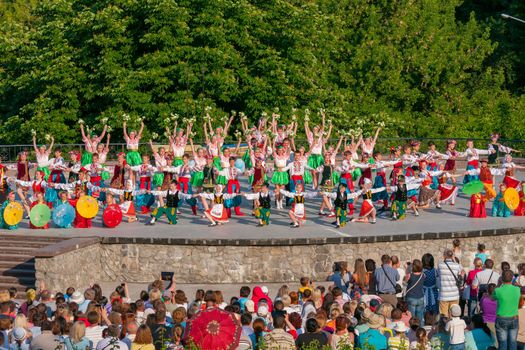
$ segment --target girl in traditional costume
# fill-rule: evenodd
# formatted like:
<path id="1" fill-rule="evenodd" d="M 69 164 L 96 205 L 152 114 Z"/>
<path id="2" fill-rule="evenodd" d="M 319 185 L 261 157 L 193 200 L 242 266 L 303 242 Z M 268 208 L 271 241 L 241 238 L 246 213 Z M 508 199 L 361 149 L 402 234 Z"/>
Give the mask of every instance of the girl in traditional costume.
<path id="1" fill-rule="evenodd" d="M 450 173 L 445 171 L 445 164 L 439 164 L 438 171 L 441 172 L 437 177 L 438 181 L 438 188 L 437 188 L 440 192 L 440 204 L 446 204 L 450 203 L 450 205 L 454 206 L 458 190 L 455 178 L 461 176 L 461 174 L 454 175 Z M 451 182 L 453 183 L 449 183 L 449 179 Z"/>
<path id="2" fill-rule="evenodd" d="M 367 155 L 372 156 L 373 155 L 375 146 L 378 139 L 379 134 L 382 128 L 378 127 L 375 134 L 373 138 L 369 136 L 370 137 L 363 138 L 363 135 L 360 135 L 360 140 L 359 138 L 358 145 L 361 147 L 362 153 L 366 153 Z"/>
<path id="3" fill-rule="evenodd" d="M 193 194 L 191 183 L 191 179 L 193 168 L 189 162 L 189 156 L 185 154 L 182 159 L 184 163 L 176 167 L 165 168 L 165 172 L 166 171 L 174 173 L 178 183 L 177 187 L 182 193 L 191 195 L 185 200 L 191 207 L 193 215 L 197 215 L 197 204 L 195 199 L 190 196 Z"/>
<path id="4" fill-rule="evenodd" d="M 162 170 L 169 165 L 169 160 L 167 156 L 166 151 L 164 147 L 160 147 L 156 150 L 151 140 L 150 141 L 150 147 L 154 156 L 156 171 L 153 176 L 153 188 L 160 188 L 161 191 L 165 191 L 169 186 L 171 182 L 172 174 Z"/>
<path id="5" fill-rule="evenodd" d="M 37 148 L 36 140 L 36 136 L 33 135 L 33 144 L 36 156 L 37 164 L 37 170 L 43 171 L 45 175 L 43 178 L 47 180 L 50 174 L 49 165 L 49 157 L 52 151 L 54 143 L 54 139 L 55 138 L 51 137 L 51 144 L 48 150 L 44 144 Z"/>
<path id="6" fill-rule="evenodd" d="M 140 155 L 138 151 L 139 147 L 140 140 L 144 129 L 144 124 L 145 123 L 141 122 L 141 126 L 138 133 L 133 130 L 128 134 L 127 129 L 126 122 L 123 122 L 123 128 L 124 138 L 126 142 L 126 147 L 128 151 L 126 155 L 126 163 L 130 166 L 137 166 L 141 164 L 142 160 Z"/>
<path id="7" fill-rule="evenodd" d="M 467 140 L 467 148 L 465 152 L 467 159 L 467 166 L 466 171 L 480 168 L 479 167 L 479 155 L 487 155 L 491 153 L 487 150 L 483 150 L 475 148 L 473 140 Z M 475 180 L 479 180 L 479 177 L 476 175 L 465 175 L 464 180 L 464 184 Z"/>
<path id="8" fill-rule="evenodd" d="M 117 159 L 117 164 L 114 166 L 113 171 L 113 176 L 110 183 L 110 187 L 114 189 L 123 189 L 125 185 L 126 162 L 126 158 L 125 154 L 122 152 L 118 154 Z"/>
<path id="9" fill-rule="evenodd" d="M 284 196 L 289 198 L 293 198 L 293 202 L 291 210 L 289 210 L 288 214 L 292 222 L 291 224 L 290 224 L 292 228 L 297 228 L 303 225 L 306 221 L 305 200 L 307 198 L 314 198 L 317 194 L 317 192 L 304 192 L 304 188 L 302 183 L 297 183 L 295 192 L 290 192 L 283 189 L 280 190 Z"/>
<path id="10" fill-rule="evenodd" d="M 337 229 L 346 225 L 348 212 L 347 208 L 349 204 L 349 200 L 359 197 L 359 192 L 347 193 L 347 187 L 344 183 L 340 183 L 336 192 L 321 192 L 324 198 L 329 198 L 334 200 L 334 206 L 336 221 L 333 223 Z"/>
<path id="11" fill-rule="evenodd" d="M 124 218 L 128 219 L 128 223 L 131 223 L 137 220 L 134 202 L 134 196 L 145 194 L 147 190 L 133 190 L 133 183 L 131 180 L 127 180 L 125 185 L 125 189 L 120 189 L 106 188 L 102 190 L 112 193 L 114 195 L 119 195 L 122 199 L 120 206 Z"/>
<path id="12" fill-rule="evenodd" d="M 70 161 L 67 165 L 67 169 L 69 172 L 68 177 L 68 181 L 66 182 L 74 182 L 78 180 L 78 173 L 82 166 L 81 165 L 81 155 L 79 151 L 77 150 L 73 150 L 69 152 L 70 160 Z"/>
<path id="13" fill-rule="evenodd" d="M 217 169 L 219 175 L 217 178 L 217 183 L 226 186 L 227 184 L 227 176 L 230 166 L 230 157 L 237 157 L 238 152 L 240 147 L 240 138 L 234 151 L 232 152 L 230 148 L 224 148 L 222 152 L 223 153 L 219 153 L 220 165 L 220 169 Z"/>
<path id="14" fill-rule="evenodd" d="M 374 167 L 376 171 L 376 176 L 374 180 L 373 188 L 384 188 L 385 190 L 375 193 L 372 197 L 373 202 L 382 202 L 383 206 L 380 211 L 388 210 L 388 200 L 389 196 L 386 190 L 387 182 L 386 177 L 386 173 L 385 169 L 394 165 L 398 161 L 383 161 L 381 153 L 377 152 L 374 155 Z"/>
<path id="15" fill-rule="evenodd" d="M 35 200 L 31 203 L 30 208 L 30 210 L 34 207 L 39 204 L 43 204 L 47 206 L 51 209 L 52 209 L 52 207 L 50 203 L 46 202 L 45 198 L 44 197 L 43 187 L 41 187 L 38 191 L 34 193 Z M 34 226 L 32 222 L 30 220 L 30 229 L 49 229 L 49 223 L 44 224 L 46 225 L 40 227 Z"/>
<path id="16" fill-rule="evenodd" d="M 206 208 L 208 206 L 206 200 L 212 200 L 212 206 L 204 212 L 205 217 L 210 221 L 210 227 L 212 227 L 226 223 L 229 221 L 228 215 L 226 209 L 224 205 L 225 200 L 231 199 L 241 194 L 236 193 L 230 194 L 223 193 L 223 186 L 218 183 L 215 187 L 215 193 L 202 193 L 192 195 L 195 197 L 201 197 L 203 200 L 203 204 Z"/>
<path id="17" fill-rule="evenodd" d="M 485 189 L 486 194 L 485 195 L 486 199 L 490 200 L 496 197 L 496 191 L 493 186 L 494 178 L 495 176 L 504 175 L 506 171 L 505 169 L 491 168 L 488 167 L 488 160 L 483 158 L 480 162 L 480 169 L 472 169 L 465 172 L 465 175 L 474 176 L 478 176 L 479 180 L 483 182 Z"/>
<path id="18" fill-rule="evenodd" d="M 66 180 L 63 171 L 68 168 L 66 167 L 64 159 L 61 155 L 61 149 L 56 149 L 54 153 L 55 157 L 50 159 L 49 163 L 49 167 L 51 171 L 48 181 L 50 183 L 66 183 Z M 50 187 L 46 189 L 45 197 L 46 201 L 54 206 L 58 199 L 58 192 L 53 188 Z"/>
<path id="19" fill-rule="evenodd" d="M 239 170 L 235 166 L 236 157 L 230 157 L 228 171 L 226 175 L 227 180 L 227 184 L 226 186 L 228 194 L 240 194 L 240 184 L 238 180 Z M 245 214 L 241 212 L 240 208 L 242 196 L 237 196 L 236 197 L 229 199 L 225 201 L 225 206 L 227 210 L 228 215 L 231 219 L 231 208 L 234 208 L 234 211 L 237 216 L 244 216 Z"/>
<path id="20" fill-rule="evenodd" d="M 332 129 L 332 125 L 330 122 L 329 130 L 326 137 L 324 135 L 325 119 L 325 115 L 326 114 L 322 113 L 322 123 L 321 127 L 317 126 L 318 125 L 314 126 L 313 131 L 309 128 L 308 120 L 305 120 L 305 129 L 306 135 L 309 145 L 309 150 L 310 156 L 308 157 L 308 161 L 307 165 L 312 169 L 316 169 L 323 164 L 323 149 L 324 145 L 329 139 Z M 310 172 L 313 178 L 313 188 L 316 189 L 318 184 L 318 180 L 313 171 Z"/>
<path id="21" fill-rule="evenodd" d="M 458 152 L 455 148 L 457 144 L 456 140 L 448 140 L 446 146 L 446 153 L 445 151 L 446 158 L 444 157 L 442 158 L 447 160 L 446 161 L 444 170 L 450 172 L 455 172 L 456 168 L 456 160 L 460 157 L 464 156 L 462 153 Z"/>
<path id="22" fill-rule="evenodd" d="M 41 170 L 37 170 L 35 174 L 35 179 L 28 181 L 19 180 L 19 179 L 14 180 L 14 182 L 24 188 L 31 188 L 33 195 L 28 201 L 26 196 L 25 198 L 27 202 L 23 203 L 24 206 L 29 217 L 30 208 L 30 204 L 37 199 L 36 194 L 40 193 L 44 194 L 48 185 L 44 179 L 45 173 Z M 29 205 L 28 203 L 29 200 Z"/>
<path id="23" fill-rule="evenodd" d="M 375 224 L 376 222 L 376 210 L 373 204 L 372 197 L 374 193 L 382 192 L 386 188 L 378 188 L 372 189 L 372 184 L 371 179 L 365 178 L 363 182 L 362 190 L 355 192 L 359 195 L 357 196 L 362 195 L 363 200 L 358 218 L 352 219 L 352 222 L 361 222 Z"/>
<path id="24" fill-rule="evenodd" d="M 432 177 L 441 175 L 442 172 L 438 171 L 434 172 L 427 170 L 427 166 L 428 164 L 426 160 L 421 160 L 419 164 L 419 170 L 420 168 L 419 176 L 422 181 L 419 193 L 418 206 L 422 208 L 428 208 L 431 203 L 434 203 L 437 209 L 441 209 L 440 198 L 441 198 L 441 194 L 439 190 L 433 190 L 431 187 L 432 181 Z"/>
<path id="25" fill-rule="evenodd" d="M 501 183 L 499 186 L 500 191 L 495 198 L 494 201 L 492 209 L 492 216 L 497 217 L 507 217 L 511 216 L 511 212 L 512 213 L 510 209 L 506 204 L 504 200 L 504 194 L 508 187 L 505 183 Z"/>
<path id="26" fill-rule="evenodd" d="M 479 193 L 471 195 L 470 204 L 470 208 L 468 217 L 475 218 L 486 218 L 486 210 L 485 206 L 487 201 L 488 201 L 488 198 L 481 193 Z"/>
<path id="27" fill-rule="evenodd" d="M 362 172 L 363 169 L 371 168 L 369 163 L 358 163 L 354 158 L 354 154 L 350 150 L 346 150 L 343 155 L 342 165 L 337 169 L 340 174 L 340 183 L 346 185 L 346 190 L 348 194 L 355 192 L 354 182 L 359 176 Z M 348 201 L 348 214 L 353 215 L 355 210 L 354 203 L 354 199 L 351 195 Z"/>
<path id="28" fill-rule="evenodd" d="M 525 216 L 525 195 L 524 190 L 525 182 L 522 182 L 520 187 L 522 188 L 519 191 L 519 197 L 520 201 L 519 204 L 514 213 L 515 216 Z"/>
<path id="29" fill-rule="evenodd" d="M 505 168 L 505 176 L 503 180 L 503 184 L 504 182 L 508 189 L 509 188 L 519 189 L 519 187 L 521 183 L 515 176 L 515 171 L 517 170 L 521 170 L 525 169 L 525 167 L 523 166 L 516 165 L 512 160 L 512 156 L 510 154 L 506 154 L 503 165 L 502 166 L 504 170 Z"/>
<path id="30" fill-rule="evenodd" d="M 4 212 L 6 208 L 10 203 L 14 203 L 16 198 L 15 192 L 12 191 L 7 194 L 7 200 L 4 201 L 0 209 L 0 228 L 11 230 L 14 230 L 18 228 L 18 224 L 14 225 L 8 225 L 5 221 L 4 216 Z"/>
<path id="31" fill-rule="evenodd" d="M 75 217 L 73 223 L 73 227 L 76 228 L 91 228 L 92 224 L 92 219 L 85 218 L 81 215 L 80 214 L 77 207 L 78 201 L 79 199 L 87 194 L 86 189 L 82 187 L 77 187 L 75 191 L 76 193 L 76 198 L 72 199 L 69 199 L 69 204 L 75 208 Z"/>
<path id="32" fill-rule="evenodd" d="M 92 154 L 97 152 L 97 148 L 99 144 L 104 137 L 107 130 L 107 125 L 104 126 L 102 133 L 99 138 L 96 134 L 86 135 L 84 128 L 84 123 L 81 121 L 79 121 L 81 130 L 82 140 L 85 145 L 85 150 L 86 151 L 82 152 L 81 163 L 82 166 L 92 163 Z M 109 144 L 109 136 L 107 141 Z"/>
<path id="33" fill-rule="evenodd" d="M 199 147 L 196 151 L 192 139 L 189 139 L 192 151 L 193 157 L 195 163 L 191 179 L 191 185 L 195 188 L 195 192 L 198 193 L 202 192 L 202 188 L 204 179 L 204 169 L 207 163 L 206 151 L 202 148 Z"/>
<path id="34" fill-rule="evenodd" d="M 129 168 L 134 172 L 136 172 L 139 180 L 138 183 L 138 189 L 143 191 L 145 191 L 137 196 L 137 204 L 141 209 L 141 214 L 147 214 L 151 211 L 151 207 L 155 202 L 155 198 L 152 194 L 147 192 L 152 191 L 152 182 L 153 174 L 158 170 L 154 166 L 150 164 L 150 157 L 147 155 L 143 155 L 142 158 L 141 164 L 136 166 L 130 166 Z"/>
<path id="35" fill-rule="evenodd" d="M 509 154 L 512 152 L 517 152 L 516 150 L 502 145 L 498 142 L 500 137 L 500 135 L 496 133 L 491 135 L 491 141 L 488 146 L 488 149 L 490 153 L 488 157 L 488 164 L 496 164 L 501 154 Z"/>
<path id="36" fill-rule="evenodd" d="M 289 176 L 286 170 L 285 171 L 289 157 L 289 154 L 286 154 L 282 145 L 278 146 L 277 147 L 276 142 L 274 139 L 273 146 L 274 172 L 272 176 L 271 181 L 275 186 L 275 196 L 277 209 L 283 209 L 283 198 L 279 190 L 286 188 L 285 187 L 289 182 Z"/>

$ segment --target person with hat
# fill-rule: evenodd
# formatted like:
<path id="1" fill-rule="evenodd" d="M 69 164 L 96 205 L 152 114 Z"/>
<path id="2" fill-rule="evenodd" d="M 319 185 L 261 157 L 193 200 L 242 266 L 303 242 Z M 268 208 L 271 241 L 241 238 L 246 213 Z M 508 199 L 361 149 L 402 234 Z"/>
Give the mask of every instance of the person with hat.
<path id="1" fill-rule="evenodd" d="M 257 193 L 241 193 L 246 199 L 254 201 L 254 211 L 255 217 L 259 220 L 258 227 L 266 226 L 270 224 L 270 214 L 271 202 L 272 194 L 270 193 L 268 183 L 264 182 L 260 187 L 260 191 Z"/>
<path id="2" fill-rule="evenodd" d="M 11 333 L 12 338 L 13 340 L 9 347 L 10 349 L 15 350 L 28 350 L 32 347 L 30 347 L 31 343 L 29 342 L 28 335 L 27 331 L 22 327 L 15 327 Z"/>
<path id="3" fill-rule="evenodd" d="M 467 328 L 465 321 L 461 317 L 461 307 L 457 304 L 452 304 L 449 310 L 450 320 L 446 324 L 445 329 L 448 333 L 450 338 L 449 337 L 450 350 L 461 350 L 465 349 L 465 331 Z"/>
<path id="4" fill-rule="evenodd" d="M 497 163 L 501 153 L 505 154 L 509 154 L 512 152 L 518 152 L 518 151 L 509 147 L 501 145 L 502 144 L 497 141 L 499 141 L 500 135 L 497 133 L 493 133 L 490 138 L 490 142 L 488 145 L 488 149 L 490 153 L 488 157 L 488 160 L 489 164 L 495 164 Z"/>
<path id="5" fill-rule="evenodd" d="M 396 321 L 391 325 L 394 335 L 388 338 L 388 349 L 409 349 L 410 341 L 406 335 L 406 333 L 409 329 L 406 324 L 402 321 Z"/>
<path id="6" fill-rule="evenodd" d="M 407 185 L 405 179 L 405 175 L 399 175 L 397 181 L 397 186 L 393 186 L 389 189 L 392 193 L 393 199 L 391 210 L 392 220 L 404 219 L 406 216 L 406 210 L 409 209 L 413 210 L 416 217 L 420 215 L 417 209 L 417 203 L 410 198 L 408 198 L 408 191 L 411 190 L 416 189 L 420 187 L 420 183 L 412 183 Z"/>
<path id="7" fill-rule="evenodd" d="M 361 349 L 372 348 L 376 350 L 385 350 L 388 348 L 387 337 L 381 333 L 380 328 L 384 327 L 384 317 L 375 313 L 373 313 L 370 309 L 366 309 L 362 316 L 366 321 L 366 331 L 360 332 L 356 346 Z"/>

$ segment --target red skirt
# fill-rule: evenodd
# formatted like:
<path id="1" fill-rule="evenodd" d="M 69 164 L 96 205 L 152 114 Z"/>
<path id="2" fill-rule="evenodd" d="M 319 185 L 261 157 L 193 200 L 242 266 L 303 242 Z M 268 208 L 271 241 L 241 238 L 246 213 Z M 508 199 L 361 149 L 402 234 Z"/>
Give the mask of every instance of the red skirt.
<path id="1" fill-rule="evenodd" d="M 509 189 L 510 187 L 515 189 L 519 186 L 520 182 L 520 181 L 513 177 L 506 175 L 503 180 L 503 183 L 506 184 L 506 185 Z"/>
<path id="2" fill-rule="evenodd" d="M 472 195 L 471 198 L 471 203 L 470 208 L 469 217 L 474 218 L 486 218 L 486 214 L 485 203 L 483 200 L 484 199 L 476 198 L 477 195 Z"/>
<path id="3" fill-rule="evenodd" d="M 218 216 L 214 213 L 212 213 L 212 210 L 213 208 L 208 209 L 206 212 L 210 215 L 211 215 L 214 220 L 222 223 L 227 222 L 229 220 L 227 212 L 224 206 L 223 207 L 221 215 L 222 216 Z"/>
<path id="4" fill-rule="evenodd" d="M 361 207 L 359 215 L 361 217 L 365 217 L 369 215 L 374 209 L 374 207 L 371 201 L 372 200 L 364 200 L 361 206 Z"/>
<path id="5" fill-rule="evenodd" d="M 455 198 L 457 190 L 456 186 L 454 186 L 446 184 L 440 184 L 437 189 L 439 189 L 441 194 L 441 198 L 440 201 L 442 202 L 446 202 Z"/>

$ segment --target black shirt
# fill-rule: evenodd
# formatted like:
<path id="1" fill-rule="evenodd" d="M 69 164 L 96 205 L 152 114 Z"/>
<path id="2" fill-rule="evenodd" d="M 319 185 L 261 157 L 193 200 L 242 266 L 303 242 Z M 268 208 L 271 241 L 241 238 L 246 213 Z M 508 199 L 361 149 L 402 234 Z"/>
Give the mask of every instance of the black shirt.
<path id="1" fill-rule="evenodd" d="M 328 339 L 326 335 L 324 333 L 320 332 L 315 332 L 317 333 L 306 333 L 300 334 L 296 340 L 296 346 L 300 349 L 308 347 L 312 344 L 312 346 L 315 342 L 317 349 L 321 349 L 326 345 L 328 344 Z"/>

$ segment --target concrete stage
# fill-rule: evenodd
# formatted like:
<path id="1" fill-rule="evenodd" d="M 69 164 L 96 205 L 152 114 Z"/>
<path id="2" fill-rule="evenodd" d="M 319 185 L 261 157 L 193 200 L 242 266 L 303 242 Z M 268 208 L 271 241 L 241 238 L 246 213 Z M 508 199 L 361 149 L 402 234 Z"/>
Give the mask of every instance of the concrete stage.
<path id="1" fill-rule="evenodd" d="M 164 217 L 153 226 L 144 225 L 149 219 L 148 215 L 138 215 L 139 221 L 132 223 L 123 222 L 118 227 L 111 229 L 102 226 L 102 219 L 100 215 L 95 218 L 91 229 L 64 229 L 52 228 L 45 230 L 30 230 L 26 219 L 21 223 L 19 229 L 11 232 L 3 231 L 3 233 L 20 235 L 24 234 L 42 236 L 67 238 L 78 237 L 90 237 L 147 239 L 151 238 L 180 240 L 187 239 L 191 241 L 200 240 L 256 240 L 260 241 L 294 239 L 316 239 L 350 237 L 357 238 L 434 233 L 477 231 L 525 227 L 525 217 L 491 218 L 492 203 L 487 203 L 487 212 L 489 216 L 485 219 L 472 219 L 467 217 L 469 210 L 469 199 L 460 193 L 454 206 L 444 205 L 442 210 L 434 208 L 420 211 L 420 216 L 416 217 L 409 211 L 405 220 L 391 221 L 389 213 L 380 214 L 376 224 L 348 223 L 345 228 L 336 229 L 331 223 L 336 219 L 319 216 L 318 211 L 321 200 L 317 198 L 307 201 L 307 221 L 303 227 L 293 229 L 289 227 L 290 220 L 287 215 L 287 210 L 278 210 L 272 207 L 271 226 L 255 227 L 257 220 L 250 215 L 250 202 L 243 200 L 243 212 L 247 215 L 243 217 L 233 216 L 229 223 L 214 227 L 208 227 L 208 221 L 200 216 L 193 216 L 189 207 L 185 204 L 180 208 L 181 214 L 177 225 L 169 225 Z M 359 200 L 355 215 L 356 217 L 361 203 Z"/>

